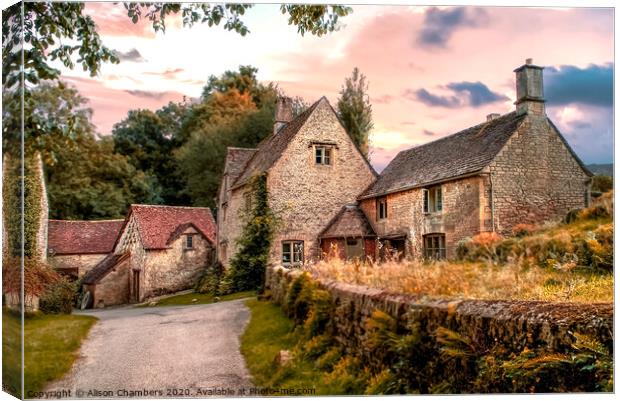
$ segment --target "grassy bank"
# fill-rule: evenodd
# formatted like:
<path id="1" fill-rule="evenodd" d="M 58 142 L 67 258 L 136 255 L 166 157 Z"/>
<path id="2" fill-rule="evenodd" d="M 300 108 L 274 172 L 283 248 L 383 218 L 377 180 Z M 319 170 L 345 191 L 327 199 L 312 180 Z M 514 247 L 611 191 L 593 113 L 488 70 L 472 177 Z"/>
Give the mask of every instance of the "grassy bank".
<path id="1" fill-rule="evenodd" d="M 322 372 L 316 369 L 313 364 L 300 358 L 295 358 L 289 366 L 279 366 L 274 360 L 280 350 L 292 350 L 300 341 L 299 333 L 294 331 L 294 324 L 282 311 L 279 307 L 268 301 L 248 300 L 247 304 L 251 311 L 251 319 L 241 340 L 241 350 L 249 370 L 254 379 L 254 384 L 259 387 L 302 389 L 315 389 L 316 395 L 327 394 L 321 387 L 321 379 Z"/>
<path id="2" fill-rule="evenodd" d="M 255 291 L 245 291 L 216 297 L 211 294 L 192 293 L 173 296 L 159 300 L 152 306 L 147 303 L 137 306 L 140 307 L 175 306 L 189 305 L 204 304 L 208 304 L 216 302 L 228 301 L 233 300 L 252 297 L 256 295 Z"/>
<path id="3" fill-rule="evenodd" d="M 32 398 L 32 392 L 40 391 L 47 383 L 60 378 L 69 371 L 78 355 L 78 351 L 84 339 L 98 318 L 87 316 L 64 315 L 38 315 L 26 318 L 24 327 L 25 371 L 25 398 Z M 19 364 L 20 358 L 19 336 L 20 316 L 3 309 L 3 379 L 8 383 L 15 383 L 19 389 L 20 366 Z"/>

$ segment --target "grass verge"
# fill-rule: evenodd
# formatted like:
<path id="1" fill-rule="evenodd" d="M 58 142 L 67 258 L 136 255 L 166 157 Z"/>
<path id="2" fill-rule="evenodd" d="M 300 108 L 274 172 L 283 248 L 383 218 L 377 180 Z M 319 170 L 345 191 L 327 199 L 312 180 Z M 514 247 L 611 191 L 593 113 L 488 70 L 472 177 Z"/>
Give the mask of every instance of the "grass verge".
<path id="1" fill-rule="evenodd" d="M 33 398 L 33 393 L 42 390 L 47 383 L 60 378 L 69 371 L 78 355 L 78 351 L 83 341 L 90 329 L 96 322 L 97 318 L 90 316 L 64 315 L 46 315 L 40 314 L 25 319 L 24 332 L 25 363 L 24 368 L 25 386 L 25 398 Z M 3 382 L 14 384 L 19 390 L 20 376 L 20 316 L 3 308 Z"/>
<path id="2" fill-rule="evenodd" d="M 217 299 L 211 294 L 192 293 L 173 296 L 159 300 L 156 305 L 150 306 L 148 303 L 140 305 L 136 307 L 147 307 L 170 306 L 195 305 L 196 304 L 208 304 L 216 302 L 220 302 L 252 297 L 256 295 L 256 291 L 246 291 L 221 296 Z M 195 303 L 191 301 L 196 300 Z"/>
<path id="3" fill-rule="evenodd" d="M 300 341 L 299 332 L 294 331 L 294 324 L 282 311 L 279 307 L 268 301 L 250 300 L 245 303 L 251 310 L 251 319 L 241 339 L 241 350 L 249 370 L 253 377 L 254 384 L 258 387 L 296 390 L 307 389 L 314 389 L 315 393 L 306 395 L 318 395 L 325 394 L 319 386 L 323 372 L 315 368 L 312 362 L 296 357 L 288 366 L 279 366 L 273 361 L 280 350 L 292 350 Z"/>

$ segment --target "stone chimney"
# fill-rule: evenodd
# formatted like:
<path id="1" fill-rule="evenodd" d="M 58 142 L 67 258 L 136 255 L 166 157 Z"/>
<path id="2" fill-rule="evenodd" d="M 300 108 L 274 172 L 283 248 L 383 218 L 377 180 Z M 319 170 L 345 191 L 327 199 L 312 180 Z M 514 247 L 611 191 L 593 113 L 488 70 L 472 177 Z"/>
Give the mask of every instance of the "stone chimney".
<path id="1" fill-rule="evenodd" d="M 487 115 L 486 120 L 488 122 L 500 117 L 500 114 L 498 113 L 491 113 Z"/>
<path id="2" fill-rule="evenodd" d="M 518 114 L 526 113 L 536 115 L 545 115 L 543 88 L 543 67 L 533 65 L 532 59 L 528 57 L 524 65 L 514 70 L 516 74 L 516 83 L 517 99 L 515 103 Z"/>
<path id="3" fill-rule="evenodd" d="M 276 101 L 275 118 L 274 130 L 274 134 L 278 132 L 283 126 L 290 122 L 293 118 L 293 102 L 291 98 L 283 96 L 278 96 Z"/>

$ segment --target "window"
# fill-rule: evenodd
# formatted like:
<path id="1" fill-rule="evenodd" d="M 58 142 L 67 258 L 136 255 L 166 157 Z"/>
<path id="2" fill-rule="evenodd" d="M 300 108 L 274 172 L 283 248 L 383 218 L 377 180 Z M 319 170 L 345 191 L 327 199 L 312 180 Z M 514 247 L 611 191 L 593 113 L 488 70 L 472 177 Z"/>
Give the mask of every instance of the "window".
<path id="1" fill-rule="evenodd" d="M 441 212 L 443 207 L 442 192 L 442 186 L 437 186 L 427 189 L 423 189 L 424 203 L 423 208 L 425 213 Z"/>
<path id="2" fill-rule="evenodd" d="M 387 210 L 387 197 L 383 197 L 385 198 L 378 198 L 377 201 L 376 205 L 377 209 L 377 220 L 379 220 L 386 219 L 388 215 Z"/>
<path id="3" fill-rule="evenodd" d="M 246 192 L 244 195 L 244 207 L 245 211 L 247 214 L 251 213 L 252 209 L 252 193 L 250 192 Z"/>
<path id="4" fill-rule="evenodd" d="M 445 234 L 431 234 L 424 236 L 424 249 L 425 257 L 429 259 L 446 259 Z"/>
<path id="5" fill-rule="evenodd" d="M 326 146 L 316 146 L 315 149 L 315 160 L 316 164 L 323 165 L 330 165 L 331 163 L 331 148 Z"/>
<path id="6" fill-rule="evenodd" d="M 282 244 L 282 263 L 285 265 L 295 265 L 302 264 L 304 259 L 304 241 L 284 241 Z"/>
<path id="7" fill-rule="evenodd" d="M 193 235 L 187 235 L 186 238 L 185 249 L 193 249 Z"/>

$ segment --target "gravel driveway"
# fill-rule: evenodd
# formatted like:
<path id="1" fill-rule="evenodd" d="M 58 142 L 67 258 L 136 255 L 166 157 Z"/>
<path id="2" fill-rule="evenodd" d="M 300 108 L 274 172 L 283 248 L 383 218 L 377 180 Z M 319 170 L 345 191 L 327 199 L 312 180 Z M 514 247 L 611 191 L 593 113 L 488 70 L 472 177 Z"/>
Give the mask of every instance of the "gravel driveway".
<path id="1" fill-rule="evenodd" d="M 94 326 L 81 348 L 79 358 L 69 373 L 62 379 L 48 386 L 46 391 L 71 390 L 70 398 L 114 398 L 206 397 L 217 395 L 239 395 L 238 390 L 251 387 L 250 377 L 239 349 L 239 339 L 249 319 L 249 312 L 242 299 L 206 305 L 140 308 L 124 308 L 88 311 L 89 315 L 97 316 L 101 320 Z"/>

